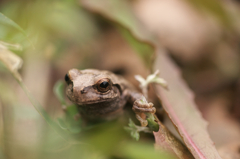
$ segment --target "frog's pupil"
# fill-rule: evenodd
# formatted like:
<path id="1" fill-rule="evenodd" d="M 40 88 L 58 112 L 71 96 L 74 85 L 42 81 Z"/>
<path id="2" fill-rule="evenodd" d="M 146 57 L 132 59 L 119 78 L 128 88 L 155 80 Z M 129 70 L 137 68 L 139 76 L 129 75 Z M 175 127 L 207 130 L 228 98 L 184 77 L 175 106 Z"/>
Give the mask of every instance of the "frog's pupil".
<path id="1" fill-rule="evenodd" d="M 68 82 L 70 80 L 68 74 L 66 74 L 65 77 L 65 81 Z"/>
<path id="2" fill-rule="evenodd" d="M 100 86 L 100 87 L 105 88 L 107 88 L 109 84 L 107 81 L 105 81 L 101 83 Z"/>

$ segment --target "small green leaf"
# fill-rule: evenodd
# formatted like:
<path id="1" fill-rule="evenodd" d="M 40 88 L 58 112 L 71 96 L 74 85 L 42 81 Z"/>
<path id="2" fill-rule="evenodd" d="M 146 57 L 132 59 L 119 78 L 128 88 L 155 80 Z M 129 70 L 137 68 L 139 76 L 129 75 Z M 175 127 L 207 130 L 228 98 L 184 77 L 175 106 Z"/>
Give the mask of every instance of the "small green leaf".
<path id="1" fill-rule="evenodd" d="M 140 135 L 138 131 L 133 131 L 132 130 L 131 135 L 135 140 L 136 138 L 136 141 L 138 141 L 140 137 Z"/>
<path id="2" fill-rule="evenodd" d="M 128 124 L 130 128 L 136 128 L 136 126 L 134 122 L 130 119 L 129 120 L 129 124 Z"/>
<path id="3" fill-rule="evenodd" d="M 140 135 L 138 131 L 139 131 L 138 128 L 137 124 L 136 126 L 135 124 L 130 118 L 129 121 L 129 125 L 128 123 L 129 127 L 124 127 L 125 130 L 129 132 L 130 132 L 131 137 L 132 137 L 138 141 L 140 137 Z"/>
<path id="4" fill-rule="evenodd" d="M 143 132 L 148 133 L 152 133 L 152 129 L 151 131 L 148 127 L 138 126 L 130 119 L 129 120 L 129 127 L 124 127 L 125 130 L 129 132 L 130 132 L 131 136 L 138 141 L 140 137 L 140 134 L 138 133 Z"/>

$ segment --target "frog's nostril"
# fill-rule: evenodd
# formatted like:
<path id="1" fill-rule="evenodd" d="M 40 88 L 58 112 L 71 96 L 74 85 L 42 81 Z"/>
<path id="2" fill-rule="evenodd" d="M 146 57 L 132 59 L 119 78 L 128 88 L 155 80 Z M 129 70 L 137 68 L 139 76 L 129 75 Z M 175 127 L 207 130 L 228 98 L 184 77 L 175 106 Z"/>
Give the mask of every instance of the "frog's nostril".
<path id="1" fill-rule="evenodd" d="M 85 91 L 87 90 L 83 89 L 81 90 L 81 94 L 83 94 L 87 92 Z"/>

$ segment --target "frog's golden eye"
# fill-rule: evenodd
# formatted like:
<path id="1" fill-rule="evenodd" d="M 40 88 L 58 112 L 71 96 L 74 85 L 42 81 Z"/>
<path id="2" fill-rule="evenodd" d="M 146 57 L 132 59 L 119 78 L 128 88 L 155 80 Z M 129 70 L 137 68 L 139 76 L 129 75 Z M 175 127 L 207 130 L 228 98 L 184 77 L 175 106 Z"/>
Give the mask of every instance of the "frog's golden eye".
<path id="1" fill-rule="evenodd" d="M 97 87 L 98 91 L 102 92 L 102 93 L 106 92 L 111 89 L 111 81 L 109 79 L 105 78 L 104 79 L 100 79 L 97 83 Z"/>

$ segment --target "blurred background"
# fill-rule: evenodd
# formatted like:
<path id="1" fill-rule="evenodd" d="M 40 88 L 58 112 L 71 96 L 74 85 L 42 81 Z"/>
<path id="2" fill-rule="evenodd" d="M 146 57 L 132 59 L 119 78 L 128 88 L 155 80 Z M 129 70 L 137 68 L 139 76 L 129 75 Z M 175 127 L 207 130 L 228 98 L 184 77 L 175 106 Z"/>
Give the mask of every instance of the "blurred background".
<path id="1" fill-rule="evenodd" d="M 151 71 L 153 53 L 150 48 L 136 42 L 132 35 L 140 32 L 149 35 L 154 35 L 154 41 L 168 52 L 170 56 L 182 71 L 182 76 L 190 88 L 194 91 L 196 103 L 204 118 L 209 122 L 208 131 L 221 156 L 226 156 L 226 152 L 232 151 L 236 154 L 240 147 L 240 47 L 240 1 L 236 0 L 127 0 L 100 1 L 92 0 L 20 0 L 0 0 L 0 12 L 18 24 L 25 31 L 25 35 L 17 29 L 0 21 L 0 37 L 1 41 L 16 45 L 22 45 L 22 50 L 11 50 L 22 58 L 24 62 L 20 71 L 23 81 L 32 94 L 40 103 L 49 115 L 54 119 L 64 115 L 60 103 L 53 92 L 53 87 L 58 80 L 62 80 L 69 69 L 74 68 L 82 69 L 89 68 L 106 69 L 123 76 L 137 87 L 138 83 L 133 77 L 137 74 L 146 77 Z M 89 158 L 141 158 L 148 158 L 152 154 L 152 158 L 156 157 L 153 147 L 154 139 L 145 139 L 136 142 L 127 134 L 114 124 L 104 130 L 100 129 L 98 135 L 89 133 L 91 137 L 86 137 L 95 146 L 91 147 L 86 142 L 82 142 L 84 137 L 80 137 L 81 144 L 70 143 L 61 138 L 46 122 L 34 108 L 20 86 L 2 63 L 0 61 L 0 158 L 26 158 L 64 158 L 68 157 Z M 105 148 L 99 148 L 102 144 L 109 145 Z M 132 33 L 128 30 L 139 28 Z M 106 137 L 115 140 L 106 141 Z M 147 153 L 141 154 L 143 149 Z M 142 41 L 140 36 L 138 40 Z"/>

